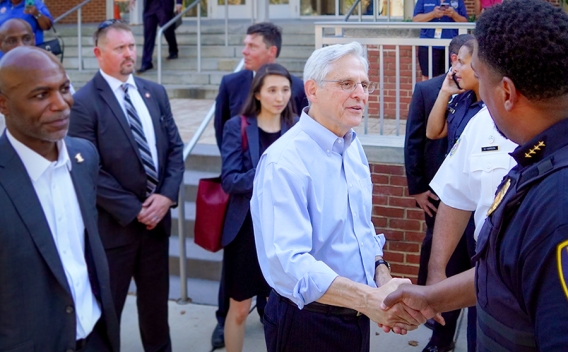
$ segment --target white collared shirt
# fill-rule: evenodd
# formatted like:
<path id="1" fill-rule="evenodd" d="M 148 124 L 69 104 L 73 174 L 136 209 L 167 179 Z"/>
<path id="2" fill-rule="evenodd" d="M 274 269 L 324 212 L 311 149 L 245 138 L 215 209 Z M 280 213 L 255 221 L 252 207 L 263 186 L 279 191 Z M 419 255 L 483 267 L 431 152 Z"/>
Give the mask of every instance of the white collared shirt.
<path id="1" fill-rule="evenodd" d="M 101 310 L 92 290 L 85 258 L 85 229 L 74 186 L 70 175 L 71 165 L 66 147 L 63 140 L 56 143 L 59 151 L 58 161 L 51 162 L 20 142 L 6 130 L 8 139 L 23 163 L 31 180 L 52 234 L 67 280 L 75 305 L 75 311 L 77 323 L 76 330 L 76 339 L 84 339 L 90 334 L 101 315 Z"/>
<path id="2" fill-rule="evenodd" d="M 140 119 L 144 132 L 147 141 L 149 146 L 156 170 L 159 170 L 155 132 L 153 122 L 147 107 L 137 87 L 132 75 L 131 74 L 125 83 L 111 76 L 100 70 L 100 73 L 109 85 L 112 91 L 123 110 L 125 117 L 128 121 L 124 98 L 125 94 L 121 86 L 124 83 L 128 84 L 128 93 Z"/>

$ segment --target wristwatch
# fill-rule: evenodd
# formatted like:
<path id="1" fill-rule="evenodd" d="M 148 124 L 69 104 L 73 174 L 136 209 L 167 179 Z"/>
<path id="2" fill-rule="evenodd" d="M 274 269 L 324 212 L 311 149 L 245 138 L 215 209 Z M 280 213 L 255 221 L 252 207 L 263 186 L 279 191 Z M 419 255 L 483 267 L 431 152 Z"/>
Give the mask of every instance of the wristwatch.
<path id="1" fill-rule="evenodd" d="M 386 266 L 389 270 L 389 272 L 391 271 L 391 267 L 389 263 L 386 261 L 382 259 L 378 259 L 380 260 L 375 261 L 375 269 L 380 265 L 382 264 Z"/>
<path id="2" fill-rule="evenodd" d="M 36 20 L 40 18 L 41 16 L 42 18 L 42 13 L 40 12 L 39 11 L 38 15 L 34 16 L 34 17 Z"/>

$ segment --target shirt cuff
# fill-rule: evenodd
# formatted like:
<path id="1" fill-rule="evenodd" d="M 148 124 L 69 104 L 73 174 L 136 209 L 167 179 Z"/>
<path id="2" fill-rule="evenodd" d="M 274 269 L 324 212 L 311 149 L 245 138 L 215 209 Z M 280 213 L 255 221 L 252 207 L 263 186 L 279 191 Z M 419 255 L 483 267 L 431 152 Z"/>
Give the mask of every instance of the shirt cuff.
<path id="1" fill-rule="evenodd" d="M 307 304 L 314 302 L 323 296 L 338 275 L 331 268 L 321 261 L 316 261 L 297 283 L 293 290 L 291 300 L 298 305 L 298 309 L 302 309 Z"/>
<path id="2" fill-rule="evenodd" d="M 375 241 L 376 241 L 378 250 L 377 251 L 375 255 L 376 256 L 380 256 L 382 257 L 384 255 L 383 250 L 384 244 L 386 243 L 386 239 L 383 233 L 373 236 Z"/>

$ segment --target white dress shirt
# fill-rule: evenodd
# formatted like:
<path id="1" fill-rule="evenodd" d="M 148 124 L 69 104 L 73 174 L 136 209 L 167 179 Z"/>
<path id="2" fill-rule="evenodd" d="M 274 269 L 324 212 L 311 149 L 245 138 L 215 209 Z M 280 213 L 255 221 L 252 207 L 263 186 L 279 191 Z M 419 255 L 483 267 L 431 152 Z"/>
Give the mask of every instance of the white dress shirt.
<path id="1" fill-rule="evenodd" d="M 144 132 L 156 169 L 159 170 L 155 132 L 153 122 L 147 107 L 142 98 L 132 75 L 131 74 L 125 83 L 113 77 L 108 75 L 101 70 L 99 71 L 109 85 L 117 100 L 122 108 L 125 117 L 128 123 L 127 114 L 125 104 L 125 93 L 121 86 L 124 83 L 128 84 L 128 91 L 131 101 L 135 108 L 140 119 Z"/>
<path id="2" fill-rule="evenodd" d="M 31 180 L 47 221 L 65 273 L 75 306 L 75 312 L 77 321 L 76 334 L 77 339 L 84 339 L 90 334 L 101 315 L 101 310 L 91 288 L 85 256 L 85 229 L 77 197 L 70 173 L 72 165 L 70 161 L 64 141 L 56 142 L 59 152 L 58 161 L 51 162 L 46 159 L 20 142 L 6 130 L 8 139 L 23 163 Z"/>
<path id="3" fill-rule="evenodd" d="M 486 218 L 486 214 L 493 201 L 498 186 L 503 178 L 516 163 L 514 159 L 509 155 L 518 145 L 502 136 L 497 130 L 488 110 L 484 106 L 469 122 L 458 140 L 453 147 L 431 182 L 430 186 L 444 203 L 453 208 L 468 211 L 474 211 L 475 229 L 474 236 L 476 240 Z"/>

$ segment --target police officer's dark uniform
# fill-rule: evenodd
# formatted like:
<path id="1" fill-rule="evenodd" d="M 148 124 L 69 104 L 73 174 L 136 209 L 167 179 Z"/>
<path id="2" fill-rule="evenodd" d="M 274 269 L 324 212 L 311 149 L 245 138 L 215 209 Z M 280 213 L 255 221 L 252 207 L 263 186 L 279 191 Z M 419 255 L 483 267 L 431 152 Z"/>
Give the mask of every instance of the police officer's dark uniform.
<path id="1" fill-rule="evenodd" d="M 512 156 L 519 163 L 509 173 L 501 184 L 477 243 L 477 258 L 476 283 L 478 320 L 478 351 L 568 351 L 568 292 L 565 281 L 568 275 L 568 137 L 568 118 L 549 128 L 513 152 Z"/>

